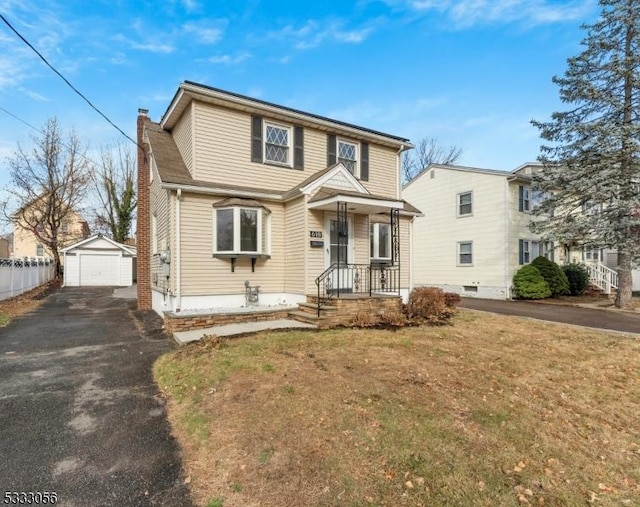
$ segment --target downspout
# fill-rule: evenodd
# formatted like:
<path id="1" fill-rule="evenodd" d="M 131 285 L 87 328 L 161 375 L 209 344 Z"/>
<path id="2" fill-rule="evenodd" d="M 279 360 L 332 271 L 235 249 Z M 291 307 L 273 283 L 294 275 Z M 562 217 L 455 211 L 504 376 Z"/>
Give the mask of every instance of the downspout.
<path id="1" fill-rule="evenodd" d="M 181 234 L 180 227 L 181 195 L 182 191 L 179 187 L 176 194 L 176 253 L 175 257 L 176 267 L 176 311 L 179 312 L 181 308 Z"/>
<path id="2" fill-rule="evenodd" d="M 397 180 L 396 199 L 400 199 L 401 197 L 402 182 L 401 163 L 401 158 L 402 154 L 406 149 L 405 145 L 401 145 L 397 153 Z"/>

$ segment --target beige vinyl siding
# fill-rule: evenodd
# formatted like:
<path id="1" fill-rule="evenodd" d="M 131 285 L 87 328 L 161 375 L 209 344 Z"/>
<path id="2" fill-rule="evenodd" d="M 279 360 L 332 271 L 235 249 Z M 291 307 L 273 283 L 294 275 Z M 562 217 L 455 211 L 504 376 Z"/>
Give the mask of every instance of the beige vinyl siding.
<path id="1" fill-rule="evenodd" d="M 390 148 L 371 144 L 369 148 L 369 181 L 362 181 L 363 185 L 373 194 L 396 199 L 397 197 L 398 178 L 397 167 L 397 152 Z"/>
<path id="2" fill-rule="evenodd" d="M 150 212 L 150 221 L 155 214 L 156 220 L 156 225 L 158 252 L 153 252 L 153 237 L 151 237 L 151 257 L 150 261 L 151 283 L 152 287 L 162 290 L 169 289 L 171 281 L 162 276 L 160 259 L 158 254 L 159 250 L 168 249 L 173 253 L 173 247 L 170 241 L 170 223 L 171 219 L 170 200 L 170 195 L 169 191 L 162 189 L 154 161 L 151 168 L 154 171 L 153 180 L 150 185 L 150 201 L 151 205 Z M 153 283 L 154 277 L 154 273 L 157 274 L 157 283 Z M 150 231 L 153 227 L 150 223 Z"/>
<path id="3" fill-rule="evenodd" d="M 199 176 L 194 171 L 193 149 L 192 116 L 192 106 L 186 109 L 181 117 L 172 130 L 172 135 L 185 164 L 193 177 L 197 179 Z"/>
<path id="4" fill-rule="evenodd" d="M 325 226 L 324 211 L 309 211 L 307 216 L 308 224 L 308 230 L 323 231 L 324 248 L 311 248 L 309 241 L 306 246 L 308 254 L 307 261 L 306 286 L 306 294 L 314 294 L 318 291 L 314 280 L 326 269 L 325 262 L 325 251 L 328 247 L 329 243 L 329 238 L 326 233 Z"/>
<path id="5" fill-rule="evenodd" d="M 403 191 L 403 198 L 420 209 L 425 216 L 416 218 L 413 229 L 413 285 L 461 285 L 504 286 L 506 275 L 506 259 L 510 252 L 506 234 L 506 218 L 505 193 L 507 181 L 505 176 L 436 167 L 418 178 Z M 473 266 L 458 266 L 458 242 L 473 242 Z M 457 217 L 458 194 L 472 191 L 473 215 Z M 435 170 L 434 178 L 429 174 Z"/>
<path id="6" fill-rule="evenodd" d="M 285 211 L 285 227 L 284 229 L 286 270 L 285 275 L 285 288 L 286 292 L 305 294 L 305 279 L 304 275 L 305 269 L 305 250 L 308 244 L 307 242 L 308 234 L 305 228 L 305 199 L 302 197 L 286 204 Z"/>
<path id="7" fill-rule="evenodd" d="M 370 260 L 370 244 L 369 221 L 369 217 L 366 215 L 351 215 L 353 224 L 354 258 L 354 263 L 359 264 L 369 264 Z"/>
<path id="8" fill-rule="evenodd" d="M 223 108 L 219 106 L 194 102 L 194 130 L 196 151 L 193 155 L 194 171 L 198 179 L 209 181 L 246 185 L 267 190 L 285 191 L 299 184 L 313 174 L 326 168 L 327 134 L 323 131 L 309 127 L 304 127 L 304 171 L 275 165 L 251 163 L 251 118 L 250 114 Z M 369 181 L 363 183 L 371 193 L 396 198 L 397 178 L 397 152 L 390 148 L 369 144 Z"/>
<path id="9" fill-rule="evenodd" d="M 231 260 L 213 257 L 213 203 L 224 198 L 184 193 L 181 203 L 181 213 L 183 217 L 181 227 L 181 267 L 182 273 L 181 282 L 183 296 L 206 295 L 245 294 L 244 281 L 249 280 L 252 285 L 259 285 L 262 293 L 284 292 L 285 264 L 284 234 L 285 217 L 284 208 L 281 204 L 270 202 L 265 204 L 271 211 L 271 259 L 257 259 L 255 267 L 255 272 L 251 272 L 251 258 L 237 258 L 235 266 L 235 272 L 231 272 Z"/>

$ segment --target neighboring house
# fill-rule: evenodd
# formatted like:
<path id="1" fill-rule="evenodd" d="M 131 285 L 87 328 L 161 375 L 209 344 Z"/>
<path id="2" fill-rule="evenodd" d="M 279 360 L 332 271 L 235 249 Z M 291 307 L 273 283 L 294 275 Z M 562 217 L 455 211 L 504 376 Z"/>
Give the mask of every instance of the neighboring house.
<path id="1" fill-rule="evenodd" d="M 512 296 L 511 288 L 513 276 L 521 266 L 529 263 L 540 254 L 561 263 L 568 261 L 563 251 L 555 251 L 552 244 L 539 240 L 541 236 L 531 233 L 528 226 L 532 218 L 531 211 L 538 197 L 531 189 L 532 173 L 541 168 L 540 164 L 526 164 L 510 172 L 459 166 L 434 164 L 405 186 L 401 196 L 417 206 L 425 215 L 415 219 L 412 236 L 413 286 L 432 286 L 463 295 L 485 298 L 506 299 Z"/>
<path id="2" fill-rule="evenodd" d="M 52 257 L 51 253 L 48 249 L 37 237 L 31 230 L 25 227 L 22 219 L 20 218 L 21 214 L 29 213 L 29 208 L 27 207 L 18 211 L 13 218 L 13 253 L 15 258 L 30 257 Z M 89 228 L 87 223 L 81 215 L 75 212 L 70 212 L 65 221 L 60 225 L 59 234 L 60 250 L 65 247 L 89 236 Z"/>
<path id="3" fill-rule="evenodd" d="M 407 297 L 410 285 L 410 231 L 413 218 L 420 212 L 401 199 L 400 172 L 402 152 L 414 146 L 406 139 L 191 82 L 182 83 L 159 124 L 151 121 L 141 109 L 138 124 L 139 164 L 138 186 L 138 302 L 140 309 L 152 308 L 160 313 L 224 307 L 240 307 L 248 304 L 246 284 L 257 289 L 260 305 L 297 304 L 318 293 L 318 285 L 329 294 L 386 292 Z"/>
<path id="4" fill-rule="evenodd" d="M 5 237 L 0 237 L 0 259 L 6 259 L 11 257 L 13 250 L 12 243 L 12 239 L 13 235 L 8 233 Z"/>
<path id="5" fill-rule="evenodd" d="M 136 254 L 135 248 L 116 242 L 101 234 L 97 234 L 80 241 L 61 250 L 60 254 L 63 258 L 65 267 L 64 274 L 64 286 L 131 286 L 133 282 L 134 263 Z"/>

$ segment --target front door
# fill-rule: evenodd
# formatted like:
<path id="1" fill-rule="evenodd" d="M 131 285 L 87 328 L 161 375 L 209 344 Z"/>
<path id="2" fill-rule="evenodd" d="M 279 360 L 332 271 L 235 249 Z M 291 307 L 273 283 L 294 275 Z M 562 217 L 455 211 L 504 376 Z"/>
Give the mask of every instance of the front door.
<path id="1" fill-rule="evenodd" d="M 325 269 L 334 264 L 339 266 L 333 273 L 329 282 L 331 291 L 339 291 L 350 292 L 352 289 L 351 271 L 347 265 L 353 263 L 353 223 L 351 217 L 347 217 L 346 226 L 346 230 L 341 231 L 340 223 L 335 215 L 328 215 L 325 220 L 325 237 L 328 238 L 328 244 L 325 251 Z"/>

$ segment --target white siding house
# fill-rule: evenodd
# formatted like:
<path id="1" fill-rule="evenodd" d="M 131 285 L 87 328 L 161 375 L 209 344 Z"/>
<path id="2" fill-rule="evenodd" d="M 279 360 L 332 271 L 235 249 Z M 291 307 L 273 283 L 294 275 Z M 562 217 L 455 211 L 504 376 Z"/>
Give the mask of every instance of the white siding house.
<path id="1" fill-rule="evenodd" d="M 413 203 L 424 213 L 415 219 L 412 238 L 412 286 L 432 286 L 467 296 L 497 299 L 506 299 L 512 297 L 512 278 L 520 266 L 530 262 L 539 255 L 553 256 L 552 248 L 541 242 L 539 236 L 530 232 L 528 227 L 534 198 L 531 188 L 531 172 L 538 168 L 538 164 L 527 164 L 511 172 L 499 171 L 469 167 L 433 164 L 403 188 L 403 198 Z"/>

